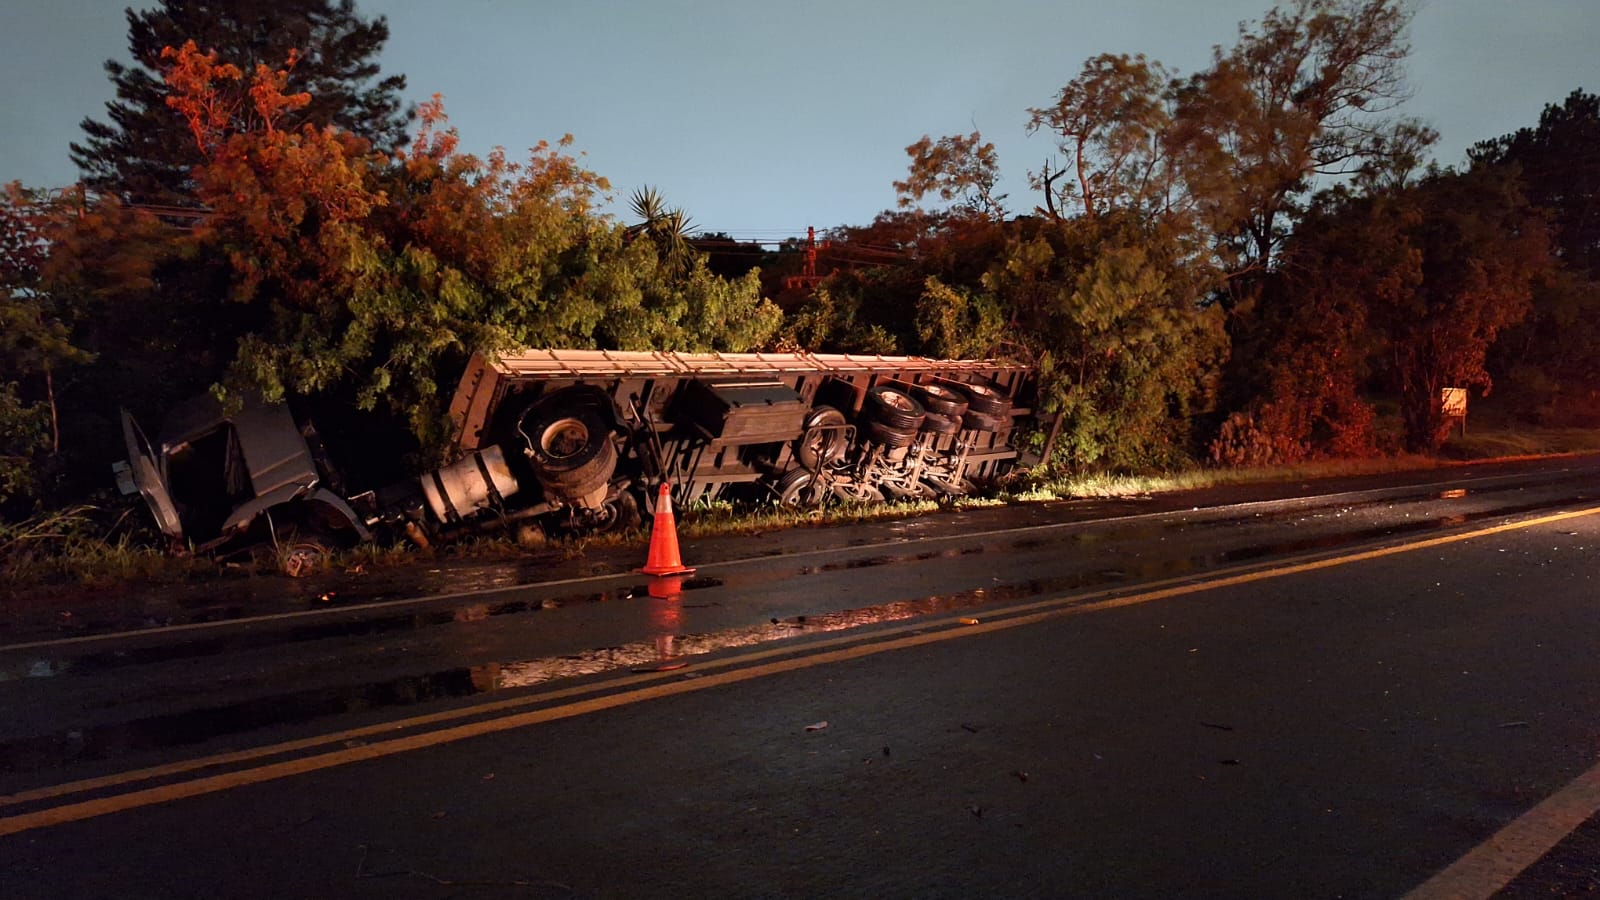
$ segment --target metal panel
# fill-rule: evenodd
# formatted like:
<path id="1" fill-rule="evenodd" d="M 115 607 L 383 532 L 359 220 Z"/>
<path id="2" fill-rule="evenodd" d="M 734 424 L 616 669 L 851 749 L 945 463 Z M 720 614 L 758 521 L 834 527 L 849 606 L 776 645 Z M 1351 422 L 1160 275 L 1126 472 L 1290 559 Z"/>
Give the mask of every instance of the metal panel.
<path id="1" fill-rule="evenodd" d="M 1022 370 L 1026 367 L 993 361 L 971 360 L 940 360 L 917 357 L 847 354 L 775 353 L 707 353 L 699 354 L 652 351 L 530 350 L 502 354 L 487 364 L 503 375 L 515 378 L 567 378 L 756 375 L 769 377 L 819 372 L 841 374 L 895 371 L 922 372 L 992 373 Z"/>

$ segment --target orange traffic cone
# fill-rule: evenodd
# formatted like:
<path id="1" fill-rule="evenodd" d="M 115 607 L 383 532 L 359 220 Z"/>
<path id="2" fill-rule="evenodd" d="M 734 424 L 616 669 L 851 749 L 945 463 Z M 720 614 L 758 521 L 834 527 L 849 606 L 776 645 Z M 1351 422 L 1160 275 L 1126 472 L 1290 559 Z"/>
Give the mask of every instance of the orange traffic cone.
<path id="1" fill-rule="evenodd" d="M 639 571 L 652 576 L 683 574 L 693 572 L 694 568 L 684 566 L 680 558 L 671 501 L 671 491 L 669 483 L 663 482 L 659 490 L 646 565 Z"/>

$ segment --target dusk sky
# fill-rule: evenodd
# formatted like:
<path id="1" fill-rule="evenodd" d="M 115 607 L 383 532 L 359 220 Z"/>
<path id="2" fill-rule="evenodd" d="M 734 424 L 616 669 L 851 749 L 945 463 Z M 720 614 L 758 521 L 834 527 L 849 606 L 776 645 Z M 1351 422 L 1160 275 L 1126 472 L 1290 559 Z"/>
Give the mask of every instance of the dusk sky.
<path id="1" fill-rule="evenodd" d="M 864 224 L 895 202 L 891 182 L 906 175 L 905 146 L 921 137 L 980 131 L 998 147 L 1010 210 L 1025 211 L 1040 203 L 1025 181 L 1053 152 L 1048 135 L 1026 135 L 1027 107 L 1048 105 L 1088 58 L 1102 52 L 1141 53 L 1185 74 L 1207 65 L 1213 45 L 1233 43 L 1240 20 L 1258 20 L 1271 0 L 815 0 L 805 3 L 717 0 L 586 0 L 560 4 L 538 0 L 357 0 L 362 14 L 387 16 L 392 36 L 380 59 L 385 72 L 405 73 L 411 102 L 439 93 L 466 149 L 479 153 L 501 144 L 516 158 L 537 141 L 572 133 L 589 167 L 610 180 L 620 203 L 639 186 L 652 185 L 703 228 L 768 240 L 842 224 Z M 1472 143 L 1536 123 L 1540 110 L 1578 88 L 1600 91 L 1600 0 L 1421 0 L 1411 32 L 1411 99 L 1402 110 L 1440 130 L 1436 159 L 1456 165 Z M 66 186 L 77 177 L 66 151 L 85 115 L 102 119 L 113 89 L 101 66 L 107 57 L 127 61 L 125 3 L 114 0 L 7 0 L 0 12 L 0 75 L 9 88 L 0 121 L 0 179 L 38 187 Z"/>

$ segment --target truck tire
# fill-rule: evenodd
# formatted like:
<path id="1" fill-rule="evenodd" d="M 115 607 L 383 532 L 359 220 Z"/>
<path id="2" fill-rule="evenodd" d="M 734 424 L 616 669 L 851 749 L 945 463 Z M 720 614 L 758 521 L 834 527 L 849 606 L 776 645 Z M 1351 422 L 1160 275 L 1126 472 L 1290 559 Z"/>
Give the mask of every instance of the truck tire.
<path id="1" fill-rule="evenodd" d="M 967 410 L 969 403 L 965 395 L 952 388 L 937 384 L 920 384 L 913 387 L 913 395 L 930 415 L 935 414 L 959 419 Z"/>
<path id="2" fill-rule="evenodd" d="M 982 432 L 994 432 L 1000 430 L 1002 424 L 1005 420 L 1001 417 L 982 413 L 969 410 L 962 419 L 962 424 L 965 429 Z"/>
<path id="3" fill-rule="evenodd" d="M 828 496 L 829 490 L 822 476 L 816 472 L 801 468 L 792 470 L 784 475 L 774 487 L 778 505 L 796 509 L 815 509 L 821 507 Z"/>
<path id="4" fill-rule="evenodd" d="M 1011 402 L 1003 393 L 993 386 L 979 383 L 961 384 L 961 389 L 966 393 L 969 399 L 968 411 L 996 418 L 1003 417 L 1010 412 Z"/>
<path id="5" fill-rule="evenodd" d="M 537 479 L 548 495 L 565 502 L 592 494 L 609 481 L 615 469 L 617 459 L 609 427 L 597 410 L 585 404 L 558 403 L 534 416 L 525 432 L 528 437 L 527 455 Z"/>
<path id="6" fill-rule="evenodd" d="M 794 450 L 795 458 L 804 468 L 815 471 L 842 458 L 848 447 L 847 434 L 843 428 L 846 423 L 844 414 L 834 407 L 823 405 L 815 408 L 805 419 L 806 432 L 797 440 Z"/>
<path id="7" fill-rule="evenodd" d="M 918 427 L 914 426 L 909 430 L 892 427 L 880 421 L 874 420 L 868 422 L 863 430 L 865 437 L 870 441 L 891 449 L 896 449 L 910 446 L 915 441 Z"/>
<path id="8" fill-rule="evenodd" d="M 840 480 L 833 483 L 831 490 L 832 496 L 844 503 L 865 504 L 883 503 L 885 497 L 878 487 L 855 480 Z"/>
<path id="9" fill-rule="evenodd" d="M 869 420 L 882 423 L 897 431 L 910 431 L 914 433 L 921 424 L 925 414 L 922 405 L 909 394 L 897 388 L 887 385 L 878 385 L 868 391 L 863 411 Z"/>
<path id="10" fill-rule="evenodd" d="M 962 417 L 929 412 L 924 419 L 920 430 L 925 433 L 944 434 L 955 434 L 962 430 Z"/>
<path id="11" fill-rule="evenodd" d="M 930 487 L 938 494 L 944 496 L 962 496 L 969 492 L 968 486 L 964 481 L 946 477 L 945 475 L 929 473 L 922 476 L 922 482 Z"/>

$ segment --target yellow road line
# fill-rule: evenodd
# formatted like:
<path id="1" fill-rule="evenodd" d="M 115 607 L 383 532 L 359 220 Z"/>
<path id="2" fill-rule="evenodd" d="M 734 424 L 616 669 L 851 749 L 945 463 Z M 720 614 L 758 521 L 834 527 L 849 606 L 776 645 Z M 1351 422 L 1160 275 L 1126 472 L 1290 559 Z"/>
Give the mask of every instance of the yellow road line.
<path id="1" fill-rule="evenodd" d="M 499 710 L 625 684 L 676 677 L 680 680 L 383 741 L 59 806 L 0 819 L 0 836 L 235 788 L 605 710 L 644 701 L 694 692 L 816 666 L 827 665 L 912 647 L 1025 626 L 1059 617 L 1134 605 L 1355 563 L 1598 514 L 1599 506 L 1414 542 L 1186 583 L 1121 596 L 1091 595 L 1053 598 L 1006 608 L 1003 618 L 961 628 L 907 634 L 887 640 L 875 640 L 893 632 L 876 632 L 863 644 L 861 636 L 839 638 L 798 647 L 768 650 L 663 674 L 566 689 L 531 698 L 503 701 L 295 742 L 50 788 L 5 798 L 10 802 L 44 798 L 134 782 L 209 766 L 285 753 L 336 741 Z M 796 652 L 802 655 L 714 674 L 705 671 Z M 808 652 L 845 641 L 856 645 L 819 652 Z M 896 632 L 932 627 L 925 622 L 896 628 Z M 682 679 L 684 673 L 695 673 L 698 678 Z"/>

